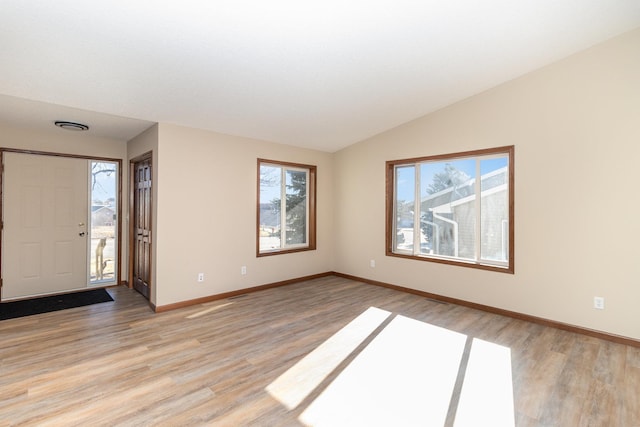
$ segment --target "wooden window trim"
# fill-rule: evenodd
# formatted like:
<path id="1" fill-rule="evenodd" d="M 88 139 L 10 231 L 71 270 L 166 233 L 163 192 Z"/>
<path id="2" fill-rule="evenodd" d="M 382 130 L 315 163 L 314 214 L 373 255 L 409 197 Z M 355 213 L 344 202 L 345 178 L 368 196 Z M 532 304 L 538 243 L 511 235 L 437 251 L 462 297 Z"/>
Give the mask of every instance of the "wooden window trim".
<path id="1" fill-rule="evenodd" d="M 316 249 L 316 210 L 317 166 L 311 165 L 259 158 L 257 160 L 257 172 L 256 219 L 256 256 L 261 257 L 308 251 Z M 308 194 L 309 212 L 309 216 L 307 220 L 308 232 L 308 245 L 304 247 L 279 249 L 263 252 L 260 251 L 260 191 L 261 187 L 260 176 L 260 170 L 261 164 L 268 164 L 276 166 L 300 168 L 309 170 Z"/>
<path id="2" fill-rule="evenodd" d="M 454 153 L 387 161 L 385 173 L 386 177 L 385 196 L 385 252 L 387 256 L 458 266 L 505 273 L 515 274 L 515 210 L 514 206 L 515 194 L 515 169 L 514 146 L 507 146 Z M 396 228 L 394 224 L 394 172 L 396 166 L 427 161 L 437 161 L 486 156 L 497 154 L 508 154 L 509 167 L 508 172 L 509 186 L 508 190 L 509 198 L 509 231 L 508 240 L 509 250 L 507 267 L 503 267 L 485 264 L 478 262 L 468 262 L 457 260 L 397 253 L 393 252 L 393 234 Z"/>

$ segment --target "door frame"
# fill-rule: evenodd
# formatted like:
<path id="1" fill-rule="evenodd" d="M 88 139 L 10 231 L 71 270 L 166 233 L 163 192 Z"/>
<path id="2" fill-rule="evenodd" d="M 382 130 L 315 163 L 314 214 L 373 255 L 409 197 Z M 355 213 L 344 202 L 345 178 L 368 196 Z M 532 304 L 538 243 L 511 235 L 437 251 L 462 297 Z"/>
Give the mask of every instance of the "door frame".
<path id="1" fill-rule="evenodd" d="M 3 259 L 2 255 L 4 231 L 4 217 L 3 208 L 4 196 L 3 192 L 4 162 L 4 152 L 35 155 L 71 158 L 87 160 L 105 161 L 117 163 L 118 165 L 117 212 L 118 219 L 117 222 L 117 251 L 119 259 L 117 264 L 116 275 L 116 285 L 122 284 L 121 278 L 122 264 L 121 260 L 122 248 L 122 159 L 64 153 L 12 148 L 0 147 L 0 289 L 3 284 Z M 114 286 L 112 285 L 107 285 L 103 287 Z M 0 294 L 0 302 L 1 300 L 1 292 Z M 98 286 L 93 288 L 100 288 Z"/>
<path id="2" fill-rule="evenodd" d="M 151 166 L 152 180 L 150 198 L 151 212 L 150 210 L 149 226 L 153 228 L 153 188 L 155 184 L 153 176 L 154 167 L 153 160 L 153 151 L 149 151 L 129 160 L 129 216 L 128 263 L 128 287 L 133 290 L 134 278 L 134 267 L 136 246 L 135 237 L 136 233 L 135 226 L 136 219 L 135 204 L 135 165 L 140 162 L 148 160 Z M 154 304 L 152 297 L 152 291 L 155 295 L 155 290 L 153 284 L 153 259 L 155 236 L 152 232 L 152 238 L 150 243 L 149 276 L 149 303 L 153 308 Z"/>

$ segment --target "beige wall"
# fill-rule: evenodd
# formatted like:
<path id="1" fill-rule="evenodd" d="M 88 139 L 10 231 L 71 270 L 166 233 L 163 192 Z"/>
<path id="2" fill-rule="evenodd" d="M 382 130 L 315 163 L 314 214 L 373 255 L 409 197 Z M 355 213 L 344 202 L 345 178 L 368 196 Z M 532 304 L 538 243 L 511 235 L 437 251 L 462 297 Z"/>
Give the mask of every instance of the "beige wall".
<path id="1" fill-rule="evenodd" d="M 0 121 L 0 147 L 78 155 L 124 159 L 126 155 L 127 145 L 126 141 L 91 136 L 91 132 L 76 132 L 64 130 L 53 126 L 48 131 L 36 130 L 12 126 L 11 124 Z"/>
<path id="2" fill-rule="evenodd" d="M 156 241 L 156 305 L 161 306 L 173 303 L 298 277 L 331 271 L 333 265 L 332 200 L 332 154 L 160 123 L 159 128 Z M 257 158 L 262 158 L 317 165 L 317 202 L 318 206 L 317 250 L 298 253 L 257 258 L 255 252 L 256 238 Z M 197 275 L 201 271 L 206 277 L 203 283 L 197 282 Z M 247 275 L 240 275 L 241 266 L 247 266 Z"/>
<path id="3" fill-rule="evenodd" d="M 55 130 L 49 132 L 31 131 L 0 123 L 0 146 L 124 159 L 125 217 L 129 160 L 151 150 L 154 154 L 154 225 L 155 247 L 151 302 L 159 306 L 332 270 L 639 339 L 640 271 L 638 186 L 634 174 L 640 147 L 640 29 L 617 38 L 555 64 L 333 154 L 164 124 L 156 125 L 128 143 Z M 384 164 L 388 160 L 485 148 L 513 144 L 516 148 L 516 217 L 515 276 L 384 256 Z M 287 255 L 255 258 L 256 158 L 318 165 L 318 250 Z M 594 295 L 606 299 L 606 310 L 600 311 L 592 308 Z M 205 282 L 197 283 L 197 273 L 205 273 Z M 127 279 L 127 262 L 123 262 L 123 279 Z M 242 265 L 247 266 L 248 275 L 239 274 Z M 377 260 L 375 269 L 368 266 L 371 259 Z M 124 239 L 123 261 L 127 252 Z"/>
<path id="4" fill-rule="evenodd" d="M 0 147 L 56 153 L 122 159 L 124 168 L 126 163 L 127 151 L 127 141 L 91 136 L 91 132 L 71 132 L 51 126 L 51 130 L 44 131 L 12 126 L 11 124 L 0 122 Z M 127 280 L 126 243 L 124 238 L 121 256 L 121 280 Z M 123 230 L 127 230 L 126 214 L 127 210 L 126 194 L 123 194 Z M 123 168 L 123 188 L 127 188 L 127 173 Z"/>
<path id="5" fill-rule="evenodd" d="M 350 147 L 336 154 L 334 168 L 336 219 L 336 271 L 462 299 L 634 338 L 640 338 L 640 187 L 636 176 L 640 153 L 640 35 L 640 29 L 597 46 L 560 62 Z M 515 144 L 515 275 L 388 257 L 384 256 L 384 163 L 389 160 L 501 146 Z M 601 311 L 593 308 L 593 296 L 604 296 L 607 308 Z M 377 261 L 375 269 L 368 266 L 370 258 Z"/>

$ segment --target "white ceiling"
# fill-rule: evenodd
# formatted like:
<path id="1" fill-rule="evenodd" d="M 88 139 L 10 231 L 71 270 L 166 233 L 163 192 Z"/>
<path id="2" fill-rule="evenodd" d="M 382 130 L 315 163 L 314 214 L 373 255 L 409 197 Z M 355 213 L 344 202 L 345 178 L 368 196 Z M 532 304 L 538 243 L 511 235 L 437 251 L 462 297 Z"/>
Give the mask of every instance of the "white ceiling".
<path id="1" fill-rule="evenodd" d="M 292 0 L 120 0 L 98 1 L 76 0 L 3 0 L 0 9 L 0 96 L 0 119 L 30 126 L 50 126 L 53 119 L 79 120 L 99 129 L 102 135 L 127 140 L 155 122 L 165 122 L 332 152 L 514 78 L 607 39 L 640 26 L 640 0 Z"/>

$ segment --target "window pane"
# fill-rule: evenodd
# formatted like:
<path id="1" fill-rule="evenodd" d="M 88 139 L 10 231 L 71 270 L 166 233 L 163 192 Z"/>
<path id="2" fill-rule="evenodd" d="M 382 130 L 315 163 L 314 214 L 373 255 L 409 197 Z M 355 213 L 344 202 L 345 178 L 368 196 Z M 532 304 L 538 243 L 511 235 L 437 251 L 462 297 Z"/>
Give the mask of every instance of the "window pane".
<path id="1" fill-rule="evenodd" d="M 513 184 L 513 146 L 386 162 L 386 187 L 394 192 L 386 197 L 387 243 L 386 254 L 412 258 L 421 260 L 513 273 Z"/>
<path id="2" fill-rule="evenodd" d="M 421 245 L 421 253 L 455 257 L 470 259 L 475 259 L 475 189 L 476 161 L 472 159 L 462 159 L 443 162 L 430 162 L 421 164 L 421 230 L 424 241 Z"/>
<path id="3" fill-rule="evenodd" d="M 396 231 L 395 242 L 395 249 L 403 251 L 413 251 L 413 246 L 415 198 L 415 166 L 407 166 L 397 167 L 395 170 L 396 175 L 395 180 L 396 185 L 395 192 L 396 196 L 395 205 Z"/>
<path id="4" fill-rule="evenodd" d="M 257 257 L 316 249 L 316 219 L 315 214 L 316 180 L 316 166 L 258 159 L 259 180 L 258 211 L 258 244 Z"/>
<path id="5" fill-rule="evenodd" d="M 287 245 L 304 244 L 307 240 L 306 235 L 307 212 L 307 175 L 306 171 L 286 170 L 286 241 Z"/>
<path id="6" fill-rule="evenodd" d="M 508 220 L 509 216 L 508 189 L 508 157 L 503 157 L 481 160 L 481 171 L 482 175 L 481 182 L 481 259 L 504 262 L 508 260 L 509 225 Z"/>
<path id="7" fill-rule="evenodd" d="M 281 248 L 280 238 L 281 226 L 281 190 L 282 168 L 268 165 L 260 165 L 260 214 L 259 243 L 260 251 L 266 251 Z"/>
<path id="8" fill-rule="evenodd" d="M 116 197 L 117 189 L 118 164 L 114 162 L 104 162 L 92 161 L 90 165 L 90 196 L 91 202 L 90 249 L 90 276 L 89 280 L 90 284 L 102 284 L 116 281 L 115 272 L 117 268 L 117 246 L 116 242 L 117 230 L 117 214 L 118 210 Z"/>

